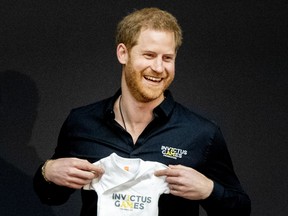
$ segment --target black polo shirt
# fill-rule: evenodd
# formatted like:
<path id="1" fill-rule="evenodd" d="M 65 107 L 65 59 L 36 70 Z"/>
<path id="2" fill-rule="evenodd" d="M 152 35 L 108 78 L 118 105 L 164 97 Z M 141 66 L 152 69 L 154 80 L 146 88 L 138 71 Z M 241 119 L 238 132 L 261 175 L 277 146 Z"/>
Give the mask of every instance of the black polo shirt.
<path id="1" fill-rule="evenodd" d="M 177 214 L 193 216 L 199 214 L 199 203 L 203 206 L 209 215 L 250 215 L 250 201 L 248 196 L 243 190 L 235 173 L 225 141 L 219 128 L 215 123 L 193 112 L 175 101 L 169 91 L 165 91 L 165 100 L 157 107 L 153 110 L 154 120 L 145 128 L 134 145 L 131 135 L 120 126 L 115 120 L 115 115 L 113 109 L 114 104 L 121 93 L 120 89 L 113 97 L 85 106 L 79 108 L 73 109 L 62 126 L 59 136 L 58 143 L 53 158 L 70 157 L 76 157 L 89 160 L 91 162 L 97 161 L 109 155 L 114 152 L 123 157 L 132 158 L 140 158 L 144 160 L 155 161 L 160 162 L 167 165 L 172 164 L 179 164 L 194 168 L 206 176 L 214 181 L 214 188 L 210 197 L 202 201 L 193 201 L 170 195 L 161 195 L 159 202 L 159 215 L 175 215 Z M 73 190 L 57 186 L 52 184 L 48 185 L 43 180 L 38 170 L 38 179 L 36 173 L 35 180 L 35 188 L 43 202 L 53 204 L 59 204 L 66 201 Z M 82 197 L 83 203 L 81 216 L 93 216 L 97 215 L 97 194 L 93 191 L 86 191 L 82 190 Z M 43 185 L 41 189 L 39 185 Z M 62 191 L 59 195 L 59 190 Z"/>

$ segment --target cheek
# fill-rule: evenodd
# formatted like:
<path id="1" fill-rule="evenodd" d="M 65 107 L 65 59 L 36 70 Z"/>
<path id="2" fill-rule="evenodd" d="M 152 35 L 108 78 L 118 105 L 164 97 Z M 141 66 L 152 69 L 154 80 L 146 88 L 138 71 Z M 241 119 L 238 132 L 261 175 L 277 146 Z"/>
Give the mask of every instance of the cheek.
<path id="1" fill-rule="evenodd" d="M 175 74 L 175 65 L 173 64 L 169 64 L 165 66 L 166 71 L 172 76 L 176 75 Z"/>
<path id="2" fill-rule="evenodd" d="M 134 66 L 135 70 L 140 71 L 144 70 L 144 69 L 149 67 L 150 66 L 150 62 L 146 60 L 141 60 L 143 61 L 136 61 L 134 62 Z"/>

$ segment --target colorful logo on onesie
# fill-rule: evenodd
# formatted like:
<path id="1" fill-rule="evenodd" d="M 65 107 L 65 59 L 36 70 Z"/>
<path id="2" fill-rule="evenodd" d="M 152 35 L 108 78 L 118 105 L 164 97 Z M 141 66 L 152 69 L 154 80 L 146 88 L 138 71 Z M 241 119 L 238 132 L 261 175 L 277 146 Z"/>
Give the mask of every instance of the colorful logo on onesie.
<path id="1" fill-rule="evenodd" d="M 125 194 L 117 193 L 113 193 L 112 195 L 112 199 L 116 201 L 114 203 L 116 207 L 120 208 L 120 209 L 133 211 L 134 209 L 143 210 L 145 209 L 145 204 L 148 204 L 152 202 L 152 198 L 151 197 L 136 195 Z"/>

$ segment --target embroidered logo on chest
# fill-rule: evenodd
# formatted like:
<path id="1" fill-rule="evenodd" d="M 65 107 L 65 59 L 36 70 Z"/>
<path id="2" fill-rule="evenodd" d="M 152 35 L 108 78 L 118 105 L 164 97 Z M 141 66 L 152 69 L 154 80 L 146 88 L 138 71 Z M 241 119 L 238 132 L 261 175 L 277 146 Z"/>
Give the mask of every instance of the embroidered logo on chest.
<path id="1" fill-rule="evenodd" d="M 173 159 L 182 158 L 182 155 L 187 155 L 187 150 L 185 150 L 177 148 L 166 146 L 161 146 L 162 155 L 166 157 L 173 158 Z"/>

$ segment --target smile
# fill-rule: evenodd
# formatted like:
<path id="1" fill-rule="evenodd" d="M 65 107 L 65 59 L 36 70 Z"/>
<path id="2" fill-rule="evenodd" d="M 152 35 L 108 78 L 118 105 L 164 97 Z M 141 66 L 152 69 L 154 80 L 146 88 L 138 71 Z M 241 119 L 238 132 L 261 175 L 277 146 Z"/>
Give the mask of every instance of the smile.
<path id="1" fill-rule="evenodd" d="M 162 80 L 162 78 L 153 77 L 149 76 L 144 76 L 145 79 L 153 82 L 161 82 Z"/>

